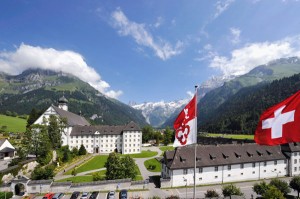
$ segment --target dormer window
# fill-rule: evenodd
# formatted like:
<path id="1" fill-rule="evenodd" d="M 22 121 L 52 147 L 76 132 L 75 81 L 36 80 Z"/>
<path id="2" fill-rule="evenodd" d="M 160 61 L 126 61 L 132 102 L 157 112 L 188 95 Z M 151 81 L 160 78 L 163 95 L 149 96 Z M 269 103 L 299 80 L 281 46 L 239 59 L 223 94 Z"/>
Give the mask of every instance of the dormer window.
<path id="1" fill-rule="evenodd" d="M 201 157 L 196 157 L 196 161 L 200 161 L 201 159 Z"/>
<path id="2" fill-rule="evenodd" d="M 273 155 L 271 154 L 273 153 L 267 150 L 267 154 L 269 155 Z"/>
<path id="3" fill-rule="evenodd" d="M 253 153 L 249 152 L 247 152 L 247 154 L 249 157 L 253 157 Z"/>
<path id="4" fill-rule="evenodd" d="M 235 151 L 235 155 L 237 158 L 241 158 L 241 154 L 240 154 L 236 152 Z"/>
<path id="5" fill-rule="evenodd" d="M 185 162 L 186 160 L 186 158 L 181 156 L 180 155 L 180 160 L 181 162 Z"/>
<path id="6" fill-rule="evenodd" d="M 229 155 L 222 153 L 222 154 L 224 158 L 224 159 L 228 159 L 229 157 Z"/>
<path id="7" fill-rule="evenodd" d="M 263 152 L 257 150 L 257 154 L 260 156 L 263 156 Z"/>
<path id="8" fill-rule="evenodd" d="M 212 159 L 212 160 L 216 159 L 216 156 L 214 154 L 210 154 L 210 159 Z"/>

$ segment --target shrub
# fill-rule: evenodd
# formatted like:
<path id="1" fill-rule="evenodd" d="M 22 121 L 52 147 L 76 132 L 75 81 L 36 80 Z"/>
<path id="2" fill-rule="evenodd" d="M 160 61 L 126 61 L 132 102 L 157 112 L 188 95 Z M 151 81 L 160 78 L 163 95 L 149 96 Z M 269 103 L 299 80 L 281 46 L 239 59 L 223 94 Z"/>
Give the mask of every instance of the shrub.
<path id="1" fill-rule="evenodd" d="M 166 197 L 166 199 L 180 199 L 180 197 L 178 196 L 173 195 Z"/>
<path id="2" fill-rule="evenodd" d="M 205 196 L 206 198 L 219 197 L 219 194 L 214 190 L 207 190 L 207 193 L 206 191 Z"/>
<path id="3" fill-rule="evenodd" d="M 2 199 L 7 198 L 12 198 L 13 196 L 13 192 L 0 192 L 0 197 L 1 199 L 4 198 Z"/>
<path id="4" fill-rule="evenodd" d="M 106 178 L 102 176 L 101 173 L 102 172 L 96 172 L 92 174 L 93 178 L 93 181 L 100 181 L 105 179 Z"/>
<path id="5" fill-rule="evenodd" d="M 71 174 L 74 176 L 78 175 L 77 174 L 77 172 L 75 168 L 73 169 Z"/>

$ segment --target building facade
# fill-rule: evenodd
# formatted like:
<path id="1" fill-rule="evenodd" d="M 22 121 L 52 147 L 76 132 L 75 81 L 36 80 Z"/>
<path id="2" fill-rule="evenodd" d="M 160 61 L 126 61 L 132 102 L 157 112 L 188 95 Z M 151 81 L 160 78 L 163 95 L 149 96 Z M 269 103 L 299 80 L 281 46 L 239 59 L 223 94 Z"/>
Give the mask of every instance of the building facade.
<path id="1" fill-rule="evenodd" d="M 0 139 L 0 159 L 10 159 L 15 157 L 16 151 L 16 150 L 12 145 L 7 139 Z"/>
<path id="2" fill-rule="evenodd" d="M 286 148 L 279 146 L 264 146 L 253 144 L 231 145 L 208 146 L 198 145 L 196 149 L 196 185 L 215 184 L 252 180 L 258 180 L 278 177 L 287 176 L 299 175 L 300 148 L 293 146 L 292 151 L 290 148 L 292 144 L 287 145 Z M 162 181 L 167 182 L 165 186 L 173 187 L 182 186 L 190 186 L 194 184 L 193 175 L 194 177 L 195 151 L 194 146 L 187 146 L 185 147 L 181 147 L 174 150 L 165 152 L 162 161 L 162 171 L 161 175 Z"/>
<path id="3" fill-rule="evenodd" d="M 115 151 L 124 154 L 130 154 L 141 153 L 142 137 L 142 133 L 141 129 L 137 124 L 133 122 L 129 122 L 128 124 L 116 126 L 110 126 L 106 125 L 98 126 L 91 126 L 89 122 L 85 118 L 81 116 L 68 111 L 68 101 L 64 96 L 57 101 L 59 102 L 58 106 L 51 105 L 33 124 L 47 124 L 47 120 L 49 119 L 50 115 L 54 115 L 61 118 L 66 118 L 67 122 L 66 128 L 61 132 L 61 136 L 62 146 L 68 145 L 70 149 L 77 148 L 79 149 L 82 144 L 85 147 L 88 153 L 96 153 L 105 154 L 110 153 Z"/>

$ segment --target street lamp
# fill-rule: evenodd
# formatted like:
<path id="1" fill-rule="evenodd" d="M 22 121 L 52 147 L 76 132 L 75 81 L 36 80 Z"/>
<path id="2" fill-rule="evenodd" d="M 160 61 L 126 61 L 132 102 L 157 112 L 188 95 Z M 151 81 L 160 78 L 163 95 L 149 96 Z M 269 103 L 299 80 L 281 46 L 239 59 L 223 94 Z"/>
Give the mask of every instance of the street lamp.
<path id="1" fill-rule="evenodd" d="M 184 176 L 183 179 L 186 183 L 186 199 L 187 197 L 187 180 Z"/>

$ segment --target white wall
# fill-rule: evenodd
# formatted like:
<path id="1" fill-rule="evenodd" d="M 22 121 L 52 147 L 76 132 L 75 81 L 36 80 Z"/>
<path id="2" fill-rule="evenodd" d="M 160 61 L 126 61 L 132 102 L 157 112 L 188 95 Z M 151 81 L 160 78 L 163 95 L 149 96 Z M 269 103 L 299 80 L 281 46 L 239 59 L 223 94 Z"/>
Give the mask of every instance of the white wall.
<path id="1" fill-rule="evenodd" d="M 291 153 L 290 166 L 290 170 L 291 176 L 299 175 L 300 173 L 300 152 L 293 152 Z"/>
<path id="2" fill-rule="evenodd" d="M 256 162 L 255 166 L 251 163 L 246 163 L 242 166 L 239 164 L 229 165 L 232 167 L 228 169 L 228 165 L 214 167 L 203 167 L 202 171 L 198 168 L 196 168 L 196 185 L 205 184 L 212 184 L 232 182 L 240 181 L 253 180 L 265 179 L 270 178 L 281 177 L 287 175 L 287 161 L 283 160 L 277 160 L 277 164 L 273 161 L 266 161 L 266 167 L 264 162 Z M 166 178 L 169 177 L 171 178 L 171 185 L 175 187 L 178 186 L 193 185 L 194 181 L 193 177 L 194 173 L 194 168 L 186 169 L 187 173 L 185 174 L 183 169 L 168 171 L 167 167 L 162 165 L 162 177 Z"/>
<path id="3" fill-rule="evenodd" d="M 142 137 L 142 132 L 140 131 L 124 131 L 123 134 L 123 145 L 122 150 L 123 154 L 132 154 L 141 153 Z"/>

